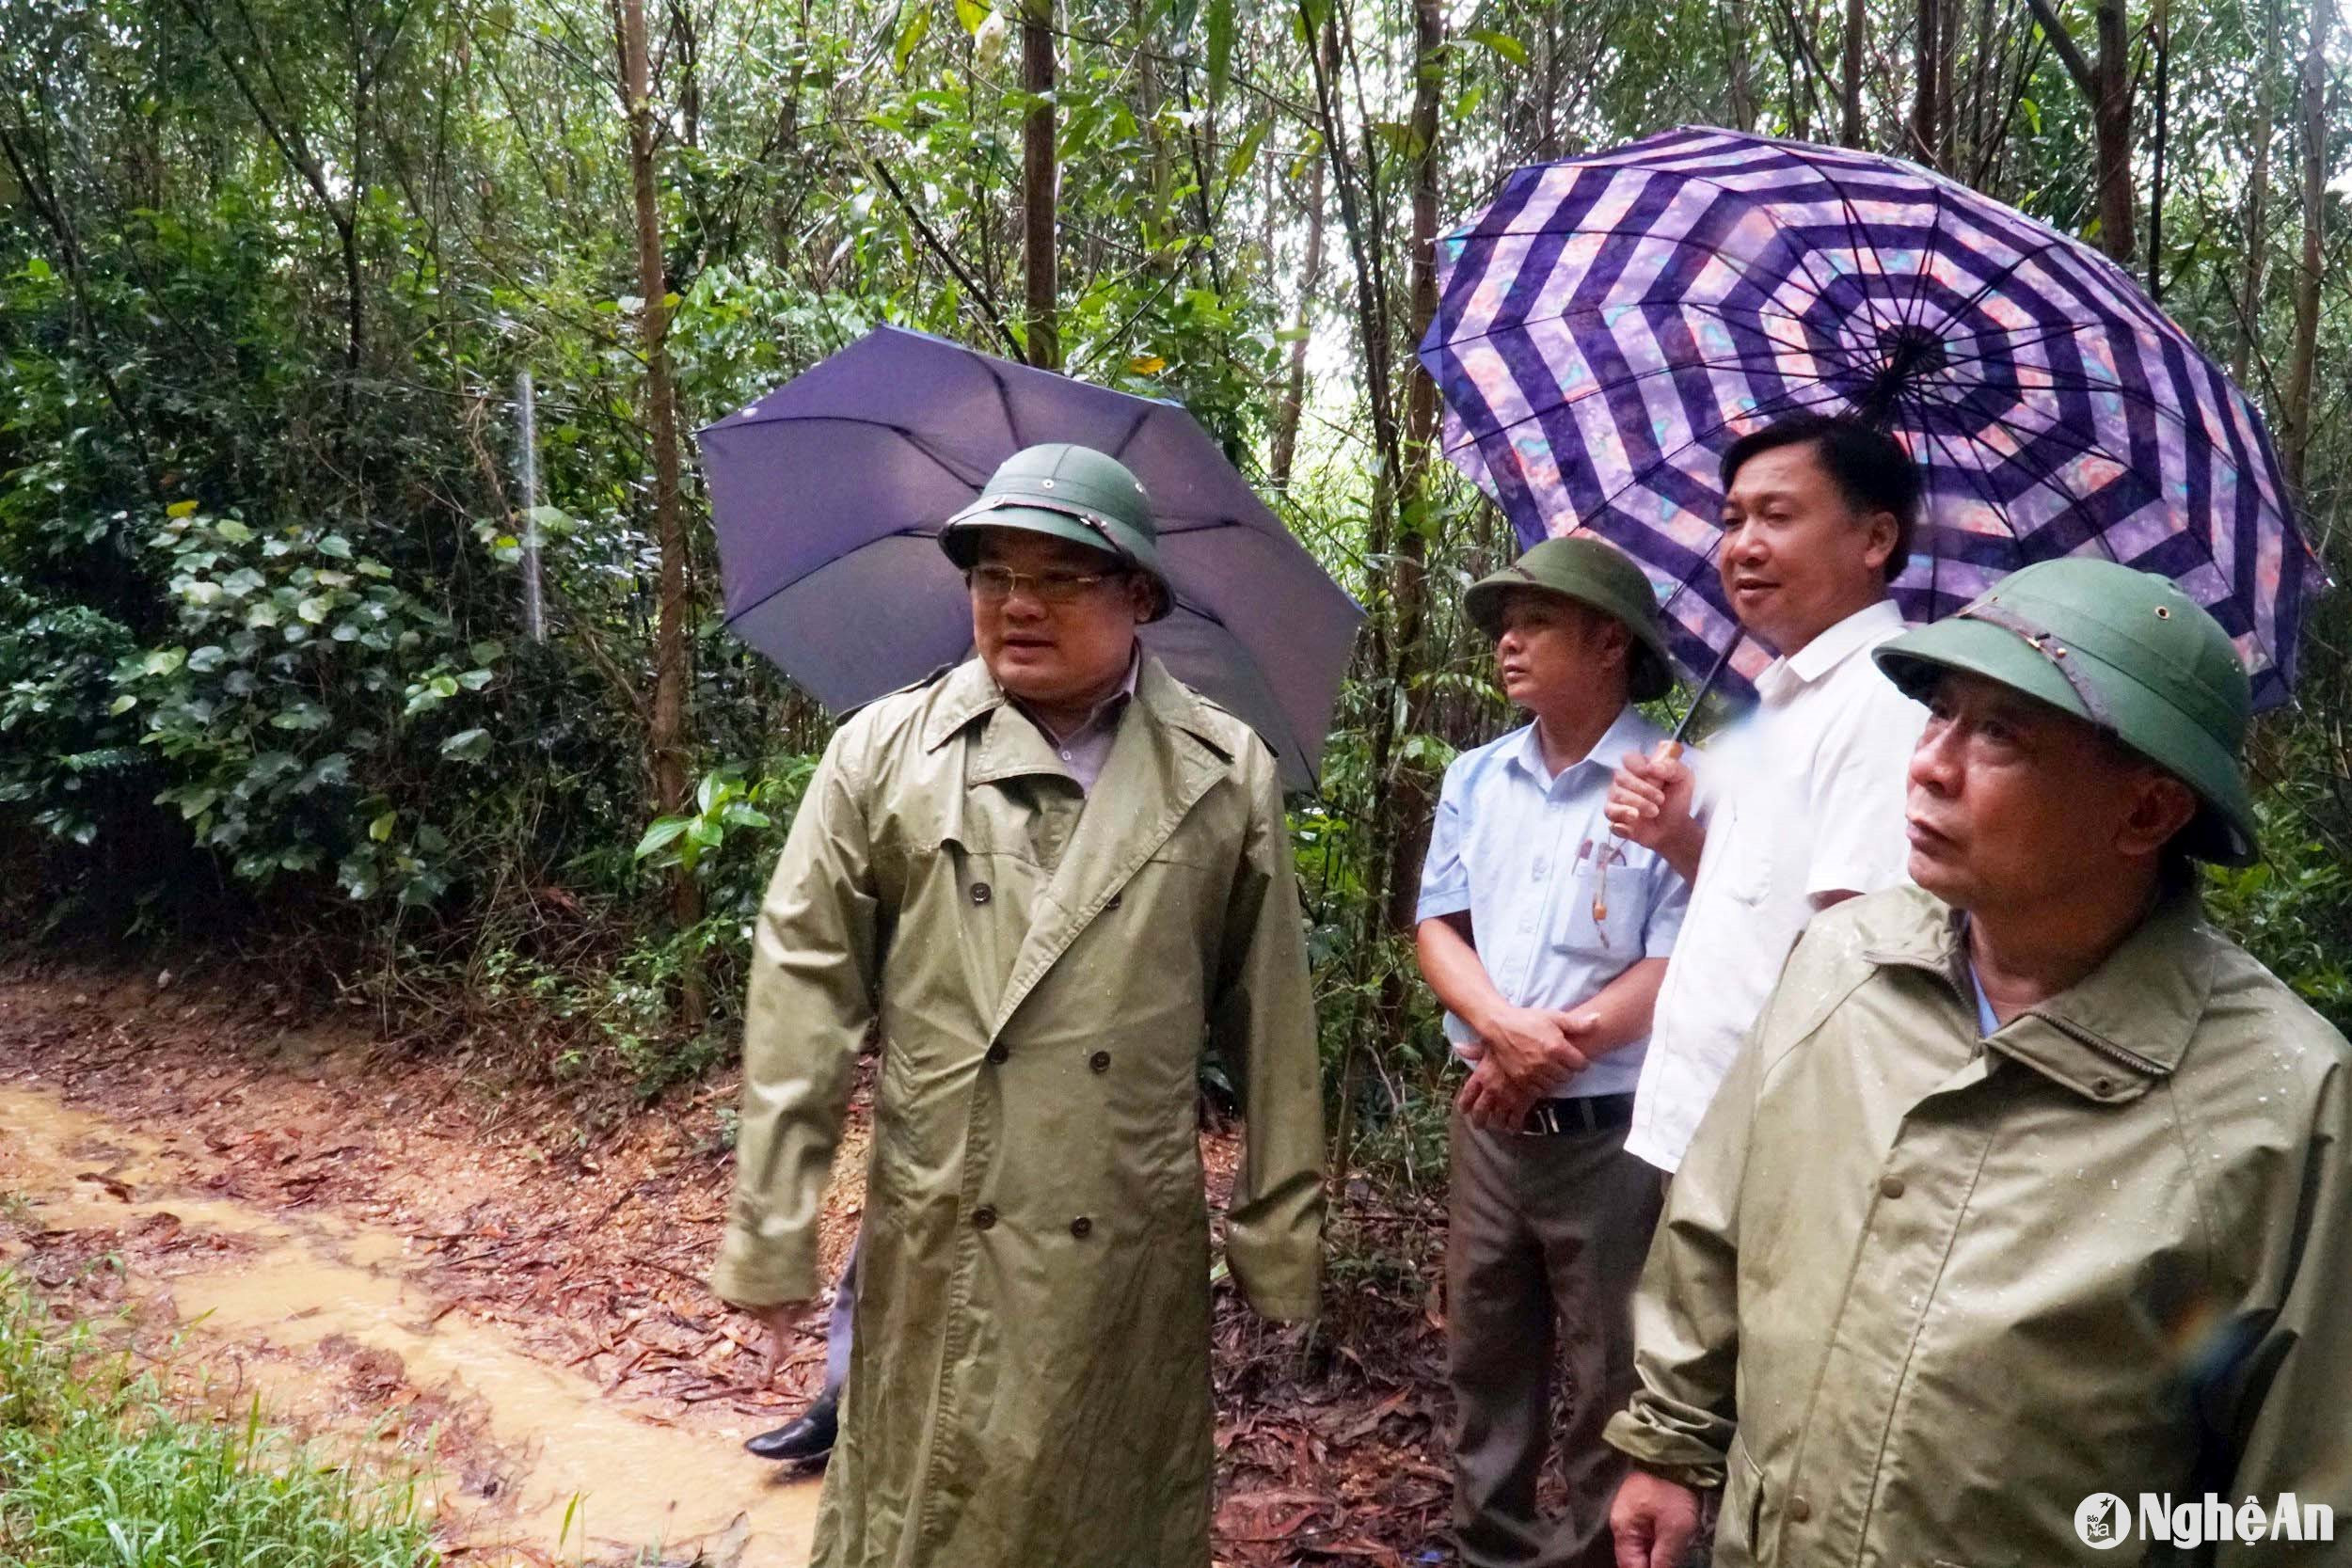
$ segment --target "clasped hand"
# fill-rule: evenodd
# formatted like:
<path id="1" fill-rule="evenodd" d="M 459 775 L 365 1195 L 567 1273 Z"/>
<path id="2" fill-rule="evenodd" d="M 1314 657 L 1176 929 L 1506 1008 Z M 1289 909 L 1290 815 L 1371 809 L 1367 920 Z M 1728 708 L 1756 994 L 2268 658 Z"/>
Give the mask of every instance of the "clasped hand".
<path id="1" fill-rule="evenodd" d="M 1488 1020 L 1471 1052 L 1472 1072 L 1457 1097 L 1456 1107 L 1472 1125 L 1492 1132 L 1518 1132 L 1537 1101 L 1556 1094 L 1571 1078 L 1590 1066 L 1588 1044 L 1599 1022 L 1594 1014 L 1540 1008 L 1502 1008 Z"/>

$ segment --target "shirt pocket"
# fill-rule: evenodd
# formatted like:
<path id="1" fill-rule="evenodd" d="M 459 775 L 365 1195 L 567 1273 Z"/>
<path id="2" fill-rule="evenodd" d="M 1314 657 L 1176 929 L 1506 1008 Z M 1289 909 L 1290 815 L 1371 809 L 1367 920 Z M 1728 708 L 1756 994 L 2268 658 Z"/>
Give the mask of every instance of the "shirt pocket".
<path id="1" fill-rule="evenodd" d="M 1594 861 L 1581 860 L 1560 894 L 1568 903 L 1555 917 L 1554 948 L 1591 958 L 1628 961 L 1641 958 L 1648 901 L 1646 881 L 1631 864 L 1611 863 L 1605 873 Z"/>
<path id="2" fill-rule="evenodd" d="M 1777 851 L 1777 826 L 1763 802 L 1751 793 L 1745 800 L 1736 793 L 1724 801 L 1708 832 L 1724 831 L 1731 835 L 1724 846 L 1724 892 L 1744 905 L 1763 903 L 1771 892 Z"/>

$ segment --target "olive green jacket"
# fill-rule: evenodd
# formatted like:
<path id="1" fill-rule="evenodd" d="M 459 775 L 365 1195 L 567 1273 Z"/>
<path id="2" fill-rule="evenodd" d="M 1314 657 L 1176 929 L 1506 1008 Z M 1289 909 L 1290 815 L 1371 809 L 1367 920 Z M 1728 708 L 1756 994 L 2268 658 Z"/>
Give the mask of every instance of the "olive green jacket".
<path id="1" fill-rule="evenodd" d="M 882 1037 L 852 1351 L 840 1441 L 828 1468 L 815 1562 L 835 1568 L 1200 1568 L 1206 1562 L 1213 1421 L 1209 1370 L 1209 1232 L 1198 1144 L 1197 1075 L 1204 1046 L 1221 1052 L 1247 1096 L 1245 1157 L 1229 1209 L 1226 1252 L 1233 1277 L 1261 1314 L 1303 1321 L 1317 1310 L 1324 1143 L 1317 1049 L 1297 893 L 1274 759 L 1246 724 L 1188 690 L 1148 656 L 1089 798 L 977 661 L 862 710 L 841 728 L 815 773 L 759 915 L 749 1000 L 737 1196 L 712 1286 L 724 1298 L 754 1306 L 817 1295 L 817 1222 L 861 1040 L 877 1021 Z"/>
<path id="2" fill-rule="evenodd" d="M 1726 1481 L 1715 1567 L 2049 1568 L 2062 1564 L 2194 1560 L 2150 1554 L 2137 1519 L 2140 1493 L 2329 1503 L 2345 1539 L 2334 1544 L 2221 1544 L 2217 1563 L 2309 1565 L 2352 1560 L 2352 1133 L 2344 1041 L 2181 896 L 2161 907 L 2091 976 L 1980 1040 L 1957 915 L 1909 886 L 1842 904 L 1814 920 L 1676 1177 L 1635 1306 L 1639 1390 L 1607 1437 L 1641 1463 L 1704 1485 Z M 2101 1491 L 2122 1496 L 2136 1517 L 2125 1550 L 2091 1553 L 2074 1532 L 2077 1504 Z"/>

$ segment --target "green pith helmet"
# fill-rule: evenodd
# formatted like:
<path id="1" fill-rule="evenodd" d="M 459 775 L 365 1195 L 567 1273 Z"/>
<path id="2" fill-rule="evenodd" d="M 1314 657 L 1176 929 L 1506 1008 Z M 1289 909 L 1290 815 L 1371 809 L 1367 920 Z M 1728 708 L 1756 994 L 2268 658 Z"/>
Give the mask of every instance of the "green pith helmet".
<path id="1" fill-rule="evenodd" d="M 1597 610 L 1627 626 L 1633 637 L 1628 666 L 1629 696 L 1642 702 L 1665 696 L 1675 684 L 1655 593 L 1640 568 L 1617 548 L 1596 537 L 1581 535 L 1549 539 L 1530 549 L 1514 563 L 1473 583 L 1465 593 L 1465 611 L 1489 639 L 1501 636 L 1502 609 L 1511 591 L 1532 589 L 1562 595 Z"/>
<path id="2" fill-rule="evenodd" d="M 1152 620 L 1167 616 L 1173 600 L 1158 558 L 1155 525 L 1144 487 L 1123 465 L 1098 451 L 1070 443 L 1048 443 L 1028 447 L 1001 463 L 974 502 L 948 518 L 938 536 L 943 549 L 959 568 L 969 569 L 977 557 L 977 529 L 993 528 L 1025 530 L 1061 538 L 1116 557 L 1152 579 L 1157 595 Z"/>
<path id="3" fill-rule="evenodd" d="M 1968 672 L 2009 687 L 2115 735 L 2124 745 L 2176 776 L 2199 796 L 2204 806 L 2177 842 L 2196 858 L 2231 865 L 2248 864 L 2256 857 L 2254 815 L 2239 757 L 2252 708 L 2250 681 L 2226 631 L 2169 579 L 2107 561 L 2068 557 L 2021 568 L 1952 618 L 1911 631 L 1879 647 L 1873 656 L 1882 670 L 1910 695 L 1925 701 L 1944 670 Z"/>

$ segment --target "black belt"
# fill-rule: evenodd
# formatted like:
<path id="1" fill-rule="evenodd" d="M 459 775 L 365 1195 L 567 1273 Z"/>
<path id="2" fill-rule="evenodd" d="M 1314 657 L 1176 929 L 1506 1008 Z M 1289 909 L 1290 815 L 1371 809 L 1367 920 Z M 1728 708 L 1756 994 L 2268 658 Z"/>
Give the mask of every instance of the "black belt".
<path id="1" fill-rule="evenodd" d="M 1628 1128 L 1632 1122 L 1635 1097 L 1631 1092 L 1542 1101 L 1534 1104 L 1520 1131 L 1524 1134 L 1588 1133 Z"/>

